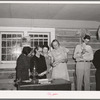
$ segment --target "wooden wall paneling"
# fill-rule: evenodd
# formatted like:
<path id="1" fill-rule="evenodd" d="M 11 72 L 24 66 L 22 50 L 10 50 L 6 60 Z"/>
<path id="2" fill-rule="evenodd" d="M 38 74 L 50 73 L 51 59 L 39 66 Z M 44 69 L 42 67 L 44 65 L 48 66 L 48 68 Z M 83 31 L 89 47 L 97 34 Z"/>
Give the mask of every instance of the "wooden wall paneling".
<path id="1" fill-rule="evenodd" d="M 69 49 L 70 50 L 70 54 L 68 56 L 68 61 L 67 66 L 68 64 L 69 75 L 72 82 L 74 82 L 74 80 L 75 76 L 74 78 L 75 70 L 75 62 L 73 58 L 73 56 L 74 50 L 76 45 L 79 44 L 80 38 L 78 34 L 77 35 L 78 29 L 56 29 L 56 37 L 60 43 L 61 45 L 62 46 L 63 46 Z M 97 29 L 89 29 L 90 34 L 91 38 L 90 44 L 93 49 L 94 52 L 98 49 L 100 48 L 99 41 L 100 43 L 100 40 L 97 40 L 96 37 L 96 33 Z M 95 68 L 93 64 L 91 64 L 90 77 L 91 90 L 95 90 Z M 72 88 L 75 89 L 75 84 L 74 84 Z"/>

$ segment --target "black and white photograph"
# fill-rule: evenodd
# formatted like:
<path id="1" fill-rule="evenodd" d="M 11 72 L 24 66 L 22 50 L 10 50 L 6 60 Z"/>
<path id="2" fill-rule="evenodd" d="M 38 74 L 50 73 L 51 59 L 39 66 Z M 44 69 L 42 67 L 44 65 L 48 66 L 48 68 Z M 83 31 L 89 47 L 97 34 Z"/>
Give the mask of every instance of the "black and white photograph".
<path id="1" fill-rule="evenodd" d="M 59 95 L 63 97 L 63 94 L 66 95 L 66 92 L 81 92 L 83 93 L 93 91 L 95 92 L 100 90 L 100 32 L 100 2 L 73 2 L 75 1 L 67 2 L 61 2 L 57 1 L 53 2 L 47 1 L 42 2 L 38 1 L 30 1 L 32 2 L 24 1 L 20 2 L 18 1 L 14 2 L 5 2 L 0 2 L 0 91 L 2 92 L 6 91 L 13 92 L 20 92 L 24 91 L 31 92 L 29 91 L 39 92 L 43 91 L 48 93 L 45 94 L 52 97 Z M 62 94 L 58 92 L 64 92 Z M 28 94 L 25 93 L 24 96 Z"/>

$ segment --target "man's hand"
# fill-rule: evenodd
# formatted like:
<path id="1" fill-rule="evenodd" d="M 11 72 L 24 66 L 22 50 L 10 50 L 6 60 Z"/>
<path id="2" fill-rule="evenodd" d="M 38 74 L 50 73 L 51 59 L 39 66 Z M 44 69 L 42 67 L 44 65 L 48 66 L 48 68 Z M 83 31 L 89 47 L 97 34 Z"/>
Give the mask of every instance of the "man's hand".
<path id="1" fill-rule="evenodd" d="M 46 74 L 48 72 L 46 71 L 43 72 L 39 74 L 38 75 L 38 76 L 42 76 Z"/>

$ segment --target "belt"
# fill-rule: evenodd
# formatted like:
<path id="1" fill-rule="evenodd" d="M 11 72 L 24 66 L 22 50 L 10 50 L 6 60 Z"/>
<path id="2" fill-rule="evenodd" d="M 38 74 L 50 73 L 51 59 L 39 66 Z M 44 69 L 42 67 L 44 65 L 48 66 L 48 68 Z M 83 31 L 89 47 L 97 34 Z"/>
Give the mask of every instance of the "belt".
<path id="1" fill-rule="evenodd" d="M 79 62 L 92 62 L 90 61 L 86 61 L 80 60 L 82 61 L 76 61 Z"/>

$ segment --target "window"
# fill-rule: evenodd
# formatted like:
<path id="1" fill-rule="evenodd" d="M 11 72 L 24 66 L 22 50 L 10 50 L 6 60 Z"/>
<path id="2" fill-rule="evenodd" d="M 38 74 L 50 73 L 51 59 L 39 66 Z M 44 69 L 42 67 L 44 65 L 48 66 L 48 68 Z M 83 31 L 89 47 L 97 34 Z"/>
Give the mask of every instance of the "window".
<path id="1" fill-rule="evenodd" d="M 1 44 L 1 61 L 15 61 L 19 55 L 21 50 L 21 49 L 17 47 L 19 46 L 20 47 L 22 35 L 24 33 L 14 32 L 1 32 L 1 39 L 2 37 L 1 41 L 2 39 Z"/>
<path id="2" fill-rule="evenodd" d="M 33 48 L 38 45 L 42 46 L 43 45 L 49 45 L 49 33 L 28 33 L 31 38 L 31 47 L 33 47 Z"/>
<path id="3" fill-rule="evenodd" d="M 16 60 L 17 58 L 20 54 L 22 50 L 22 44 L 23 46 L 22 41 L 23 37 L 28 36 L 30 36 L 31 42 L 30 40 L 31 46 L 33 48 L 38 45 L 42 45 L 47 44 L 49 45 L 54 38 L 55 40 L 55 29 L 53 28 L 31 28 L 31 29 L 27 27 L 28 28 L 24 27 L 0 27 L 0 68 L 14 68 L 16 65 Z"/>
<path id="4" fill-rule="evenodd" d="M 1 32 L 2 44 L 1 42 L 2 45 L 1 56 L 2 54 L 1 59 L 3 61 L 15 61 L 21 52 L 22 48 L 21 47 L 22 38 L 23 34 L 22 36 L 23 33 L 14 32 L 16 33 L 12 32 Z M 28 33 L 31 38 L 31 47 L 33 48 L 38 45 L 42 46 L 43 45 L 48 45 L 49 43 L 49 33 L 38 33 L 30 32 L 32 33 Z"/>

